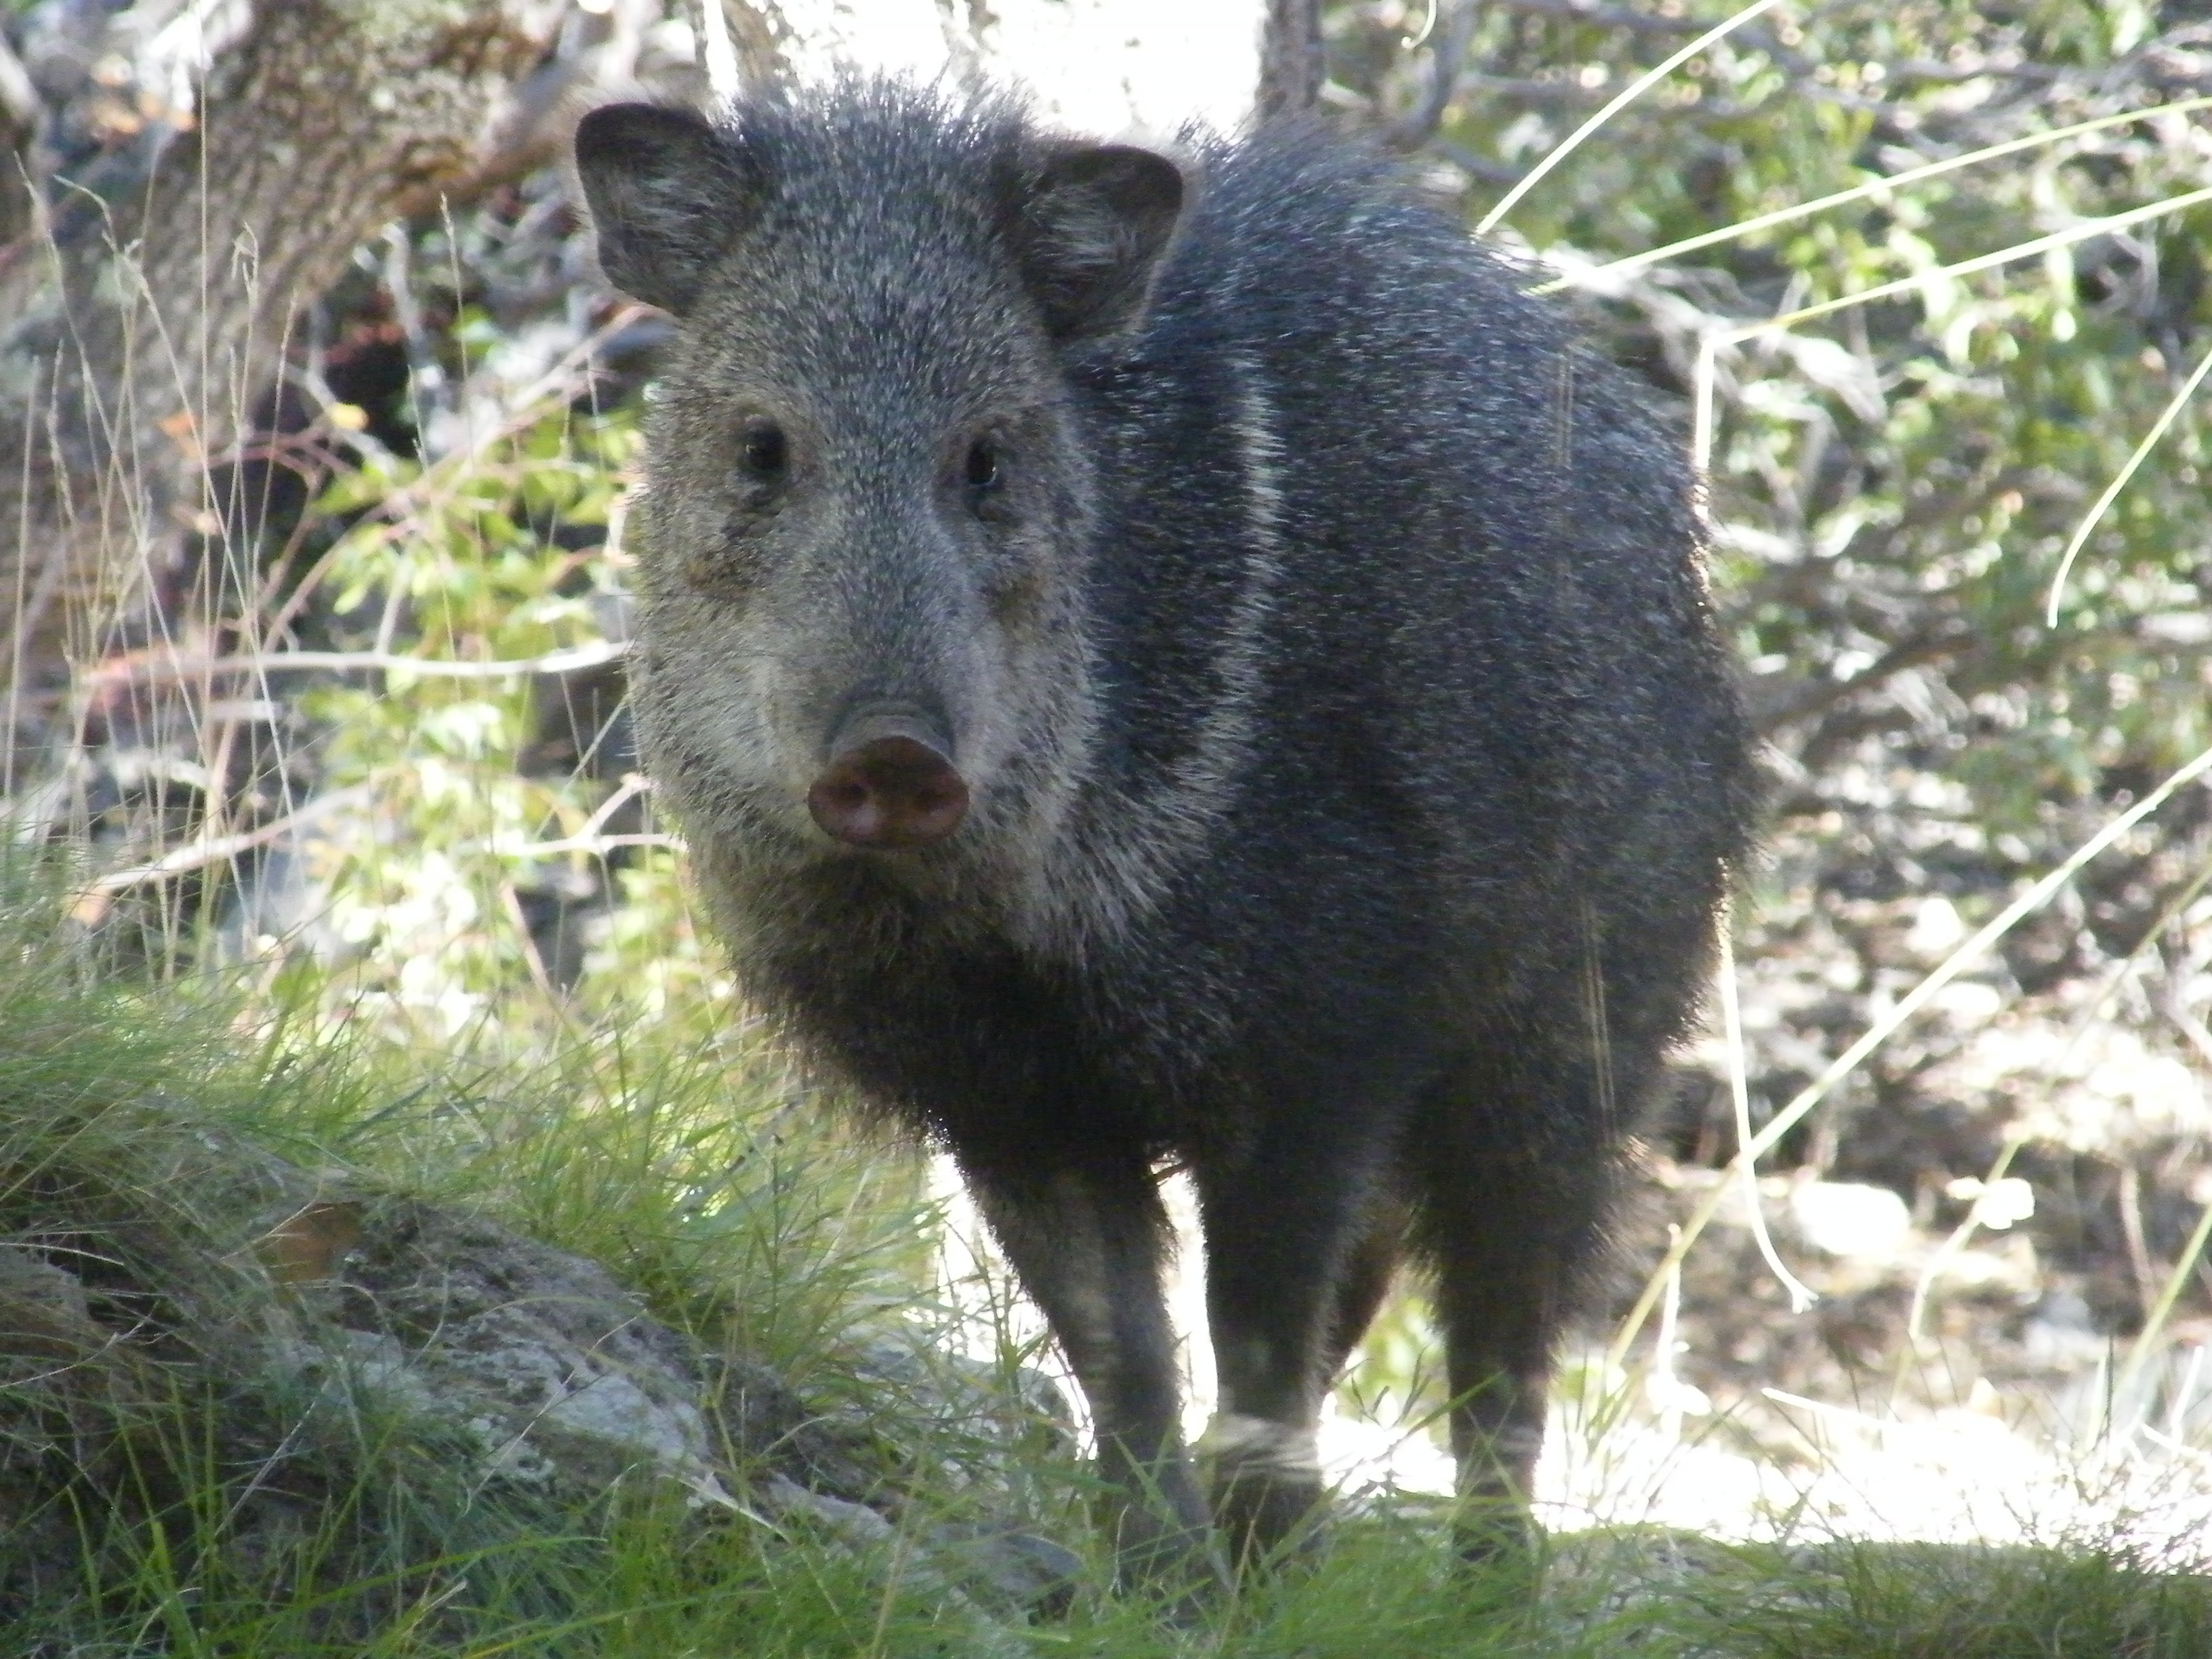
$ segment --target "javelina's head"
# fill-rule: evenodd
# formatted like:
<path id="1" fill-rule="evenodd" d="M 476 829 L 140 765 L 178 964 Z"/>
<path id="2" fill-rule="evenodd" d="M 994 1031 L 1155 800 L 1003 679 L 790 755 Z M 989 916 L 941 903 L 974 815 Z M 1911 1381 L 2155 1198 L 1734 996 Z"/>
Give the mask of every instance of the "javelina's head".
<path id="1" fill-rule="evenodd" d="M 747 860 L 786 867 L 818 859 L 878 859 L 906 875 L 996 864 L 1049 830 L 1081 770 L 1091 716 L 1081 586 L 1098 467 L 1070 392 L 1069 364 L 1135 320 L 1182 204 L 1179 169 L 1147 150 L 1040 139 L 1011 106 L 952 106 L 915 89 L 875 85 L 808 101 L 765 101 L 720 127 L 689 114 L 633 104 L 597 110 L 579 128 L 575 154 L 605 273 L 617 288 L 675 314 L 679 328 L 649 423 L 649 483 L 642 501 L 638 694 L 650 763 L 701 836 L 743 840 Z"/>

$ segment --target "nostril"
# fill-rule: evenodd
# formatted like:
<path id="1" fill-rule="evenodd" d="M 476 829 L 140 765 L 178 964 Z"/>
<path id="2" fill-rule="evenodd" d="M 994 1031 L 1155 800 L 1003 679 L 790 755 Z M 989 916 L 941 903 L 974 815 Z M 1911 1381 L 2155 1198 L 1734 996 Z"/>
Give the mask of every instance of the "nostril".
<path id="1" fill-rule="evenodd" d="M 808 792 L 808 807 L 817 825 L 834 838 L 851 845 L 878 849 L 921 846 L 949 836 L 963 819 L 969 802 L 968 785 L 948 759 L 931 745 L 904 733 L 874 736 L 837 753 Z"/>

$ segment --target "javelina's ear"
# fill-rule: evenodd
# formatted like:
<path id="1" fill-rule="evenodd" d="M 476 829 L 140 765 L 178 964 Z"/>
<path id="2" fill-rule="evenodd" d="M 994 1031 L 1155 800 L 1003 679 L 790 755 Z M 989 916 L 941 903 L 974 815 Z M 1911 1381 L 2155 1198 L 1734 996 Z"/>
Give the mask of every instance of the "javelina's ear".
<path id="1" fill-rule="evenodd" d="M 633 102 L 596 108 L 580 123 L 574 142 L 577 170 L 596 232 L 599 263 L 610 283 L 629 295 L 677 314 L 688 312 L 715 261 L 756 213 L 761 191 L 738 141 L 693 113 Z"/>
<path id="2" fill-rule="evenodd" d="M 1133 324 L 1143 309 L 1160 255 L 1167 245 L 1183 204 L 1184 180 L 1176 165 L 1153 152 L 1133 147 L 1066 144 L 1048 149 L 1018 213 L 1015 232 L 1023 274 L 1055 338 L 1066 339 L 1109 332 Z"/>

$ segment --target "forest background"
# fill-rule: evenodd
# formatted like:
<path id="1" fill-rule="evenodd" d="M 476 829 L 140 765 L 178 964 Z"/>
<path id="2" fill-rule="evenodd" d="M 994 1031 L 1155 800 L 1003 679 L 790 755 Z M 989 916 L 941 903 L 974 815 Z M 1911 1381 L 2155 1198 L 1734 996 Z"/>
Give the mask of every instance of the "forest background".
<path id="1" fill-rule="evenodd" d="M 1637 374 L 1709 466 L 1713 599 L 1740 652 L 1772 791 L 1767 852 L 1741 879 L 1731 973 L 1659 1128 L 1619 1296 L 1576 1348 L 1546 1469 L 1554 1525 L 1656 1522 L 1715 1538 L 1863 1536 L 2166 1551 L 2207 1525 L 2212 1318 L 2212 534 L 2199 387 L 2212 361 L 2212 6 L 2062 0 L 1757 4 L 1365 1 L 1269 7 L 1266 52 L 1214 59 L 1188 30 L 1260 25 L 1257 9 L 1152 24 L 1194 96 L 1140 118 L 1303 105 L 1401 153 L 1422 186 L 1576 307 L 1593 346 Z M 934 1240 L 951 1200 L 921 1165 L 847 1144 L 756 1029 L 692 914 L 621 713 L 624 498 L 663 321 L 598 284 L 557 154 L 579 112 L 614 95 L 705 99 L 717 40 L 741 77 L 871 48 L 917 17 L 956 76 L 1006 72 L 1025 8 L 732 6 L 720 21 L 652 0 L 415 0 L 386 6 L 9 0 L 0 20 L 0 605 L 9 622 L 0 813 L 10 847 L 10 1069 L 0 1087 L 0 1260 L 70 1276 L 103 1351 L 152 1353 L 173 1391 L 185 1297 L 140 1236 L 225 1237 L 268 1275 L 269 1196 L 205 1206 L 176 1184 L 179 1125 L 359 1191 L 453 1203 L 599 1261 L 673 1330 L 771 1370 L 810 1412 L 874 1447 L 848 1496 L 892 1530 L 857 1542 L 815 1512 L 845 1565 L 812 1570 L 829 1650 L 897 1650 L 945 1586 L 882 1565 L 945 1458 L 895 1426 L 927 1388 L 883 1346 L 1041 1362 L 1001 1281 L 954 1286 Z M 0 1527 L 65 1543 L 75 1565 L 0 1586 L 0 1614 L 58 1646 L 130 1626 L 161 1652 L 251 1626 L 269 1644 L 538 1641 L 547 1650 L 664 1651 L 560 1575 L 514 1568 L 512 1540 L 380 1527 L 376 1572 L 320 1525 L 279 1551 L 235 1494 L 264 1477 L 204 1468 L 189 1570 L 147 1542 L 195 1482 L 171 1472 L 118 1504 L 112 1401 L 55 1407 L 52 1335 L 0 1345 Z M 1435 1485 L 1434 1384 L 1418 1286 L 1407 1287 L 1343 1389 L 1338 1467 L 1389 1526 L 1394 1493 Z M 757 1606 L 764 1554 L 637 1590 L 624 1606 Z M 665 1516 L 576 1519 L 598 1550 Z M 340 1280 L 360 1241 L 346 1219 L 312 1274 Z M 1023 1500 L 1041 1532 L 1080 1477 Z M 35 1297 L 0 1273 L 0 1304 L 26 1330 Z"/>

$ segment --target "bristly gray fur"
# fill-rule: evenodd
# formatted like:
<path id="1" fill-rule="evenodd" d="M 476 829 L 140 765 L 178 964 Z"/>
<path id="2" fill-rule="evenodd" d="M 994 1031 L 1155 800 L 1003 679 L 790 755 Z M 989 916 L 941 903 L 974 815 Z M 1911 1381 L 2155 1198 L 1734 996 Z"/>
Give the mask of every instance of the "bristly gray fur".
<path id="1" fill-rule="evenodd" d="M 951 1146 L 1091 1395 L 1107 1468 L 1128 1492 L 1114 1526 L 1131 1572 L 1187 1572 L 1208 1557 L 1208 1513 L 1176 1429 L 1173 1356 L 1160 1297 L 1157 1159 L 1186 1163 L 1201 1194 L 1223 1415 L 1211 1515 L 1248 1546 L 1284 1538 L 1319 1492 L 1308 1449 L 1322 1391 L 1407 1251 L 1435 1273 L 1465 1485 L 1476 1496 L 1526 1493 L 1554 1334 L 1601 1251 L 1611 1195 L 1709 968 L 1716 911 L 1753 811 L 1748 739 L 1704 591 L 1693 480 L 1674 440 L 1494 258 L 1415 199 L 1383 159 L 1295 120 L 1165 155 L 1044 133 L 1018 104 L 857 79 L 831 91 L 747 103 L 727 128 L 631 106 L 587 118 L 577 155 L 610 277 L 678 313 L 642 495 L 635 699 L 649 767 L 690 832 L 697 872 L 750 993 L 808 1054 L 884 1114 Z M 849 709 L 884 703 L 940 731 L 969 801 L 957 833 L 900 851 L 854 848 L 816 827 L 807 792 Z"/>

